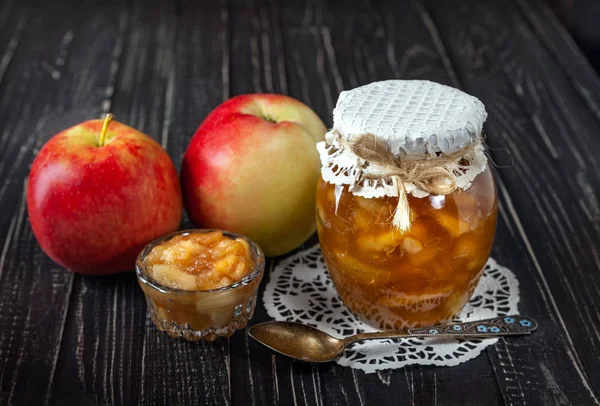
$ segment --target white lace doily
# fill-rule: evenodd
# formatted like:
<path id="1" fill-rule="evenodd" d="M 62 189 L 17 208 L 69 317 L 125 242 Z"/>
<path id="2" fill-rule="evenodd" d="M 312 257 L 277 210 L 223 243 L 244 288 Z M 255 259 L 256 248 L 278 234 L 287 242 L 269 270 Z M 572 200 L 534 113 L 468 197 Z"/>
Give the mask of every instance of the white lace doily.
<path id="1" fill-rule="evenodd" d="M 300 322 L 316 327 L 336 337 L 342 337 L 362 332 L 377 331 L 358 320 L 343 304 L 337 293 L 326 269 L 321 253 L 319 244 L 283 260 L 273 269 L 263 297 L 267 313 L 276 320 Z M 336 362 L 341 365 L 363 370 L 369 374 L 384 369 L 394 369 L 413 364 L 447 366 L 454 366 L 476 357 L 488 346 L 496 343 L 498 339 L 459 339 L 439 337 L 435 338 L 414 338 L 395 340 L 374 340 L 356 344 L 349 348 Z M 497 264 L 491 257 L 487 262 L 484 272 L 471 300 L 457 317 L 457 321 L 472 321 L 511 314 L 518 314 L 519 291 L 518 282 L 512 271 Z"/>

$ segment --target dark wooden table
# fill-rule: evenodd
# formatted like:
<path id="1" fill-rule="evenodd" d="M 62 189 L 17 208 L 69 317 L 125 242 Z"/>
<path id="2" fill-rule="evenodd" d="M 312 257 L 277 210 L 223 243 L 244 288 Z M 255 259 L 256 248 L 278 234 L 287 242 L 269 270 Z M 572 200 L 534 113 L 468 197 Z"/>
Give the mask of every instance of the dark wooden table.
<path id="1" fill-rule="evenodd" d="M 30 4 L 16 0 L 3 0 L 0 11 L 0 404 L 69 404 L 264 405 L 270 404 L 363 405 L 433 404 L 446 405 L 592 405 L 600 399 L 600 80 L 545 4 L 527 0 L 374 2 L 351 5 L 288 1 L 253 4 L 204 4 L 133 0 L 119 4 L 107 0 L 98 4 L 82 1 Z M 146 315 L 146 305 L 133 273 L 107 277 L 81 277 L 57 266 L 40 251 L 28 223 L 24 194 L 29 167 L 38 149 L 57 131 L 112 110 L 118 119 L 158 139 L 178 165 L 195 128 L 212 108 L 231 96 L 243 93 L 270 92 L 289 94 L 311 105 L 329 126 L 335 101 L 340 90 L 387 78 L 428 79 L 459 87 L 483 100 L 490 114 L 486 127 L 492 160 L 504 167 L 497 170 L 501 205 L 493 257 L 516 272 L 521 286 L 521 312 L 537 319 L 541 327 L 533 337 L 502 340 L 473 360 L 453 368 L 415 366 L 371 375 L 334 365 L 309 366 L 275 356 L 240 333 L 213 343 L 191 343 L 175 340 L 156 330 Z M 270 319 L 260 303 L 253 322 Z"/>

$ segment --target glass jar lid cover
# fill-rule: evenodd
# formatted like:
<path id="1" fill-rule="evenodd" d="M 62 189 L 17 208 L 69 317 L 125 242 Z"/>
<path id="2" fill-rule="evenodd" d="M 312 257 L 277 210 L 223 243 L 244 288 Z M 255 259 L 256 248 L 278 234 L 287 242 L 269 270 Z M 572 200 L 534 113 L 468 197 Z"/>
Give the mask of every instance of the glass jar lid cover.
<path id="1" fill-rule="evenodd" d="M 430 81 L 416 80 L 388 80 L 373 83 L 350 90 L 341 92 L 333 113 L 334 129 L 338 131 L 348 140 L 358 134 L 371 133 L 387 143 L 392 153 L 396 155 L 420 155 L 439 152 L 448 153 L 457 151 L 480 137 L 487 114 L 483 103 L 476 98 L 457 89 Z"/>
<path id="2" fill-rule="evenodd" d="M 326 141 L 317 144 L 322 164 L 322 176 L 325 181 L 338 186 L 336 196 L 340 195 L 341 187 L 348 186 L 348 190 L 358 196 L 369 198 L 388 196 L 399 197 L 394 223 L 400 230 L 409 227 L 409 211 L 406 195 L 411 194 L 416 197 L 450 194 L 457 189 L 465 190 L 470 186 L 475 177 L 485 169 L 487 162 L 481 137 L 483 124 L 487 116 L 484 105 L 476 98 L 454 88 L 429 81 L 389 80 L 374 83 L 341 93 L 333 113 L 335 126 L 326 134 Z"/>

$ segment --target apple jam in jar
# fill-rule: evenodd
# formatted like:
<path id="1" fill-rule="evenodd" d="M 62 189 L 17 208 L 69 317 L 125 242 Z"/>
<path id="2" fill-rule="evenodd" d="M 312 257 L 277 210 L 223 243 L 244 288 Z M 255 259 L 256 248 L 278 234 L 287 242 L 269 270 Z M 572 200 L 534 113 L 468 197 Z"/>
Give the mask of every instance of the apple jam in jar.
<path id="1" fill-rule="evenodd" d="M 253 314 L 257 297 L 257 291 L 264 272 L 264 256 L 258 246 L 248 239 L 239 235 L 217 230 L 188 230 L 173 233 L 152 242 L 140 253 L 136 266 L 138 281 L 145 294 L 151 317 L 158 329 L 165 331 L 172 337 L 183 337 L 189 341 L 206 340 L 211 341 L 222 336 L 230 336 L 237 329 L 244 328 Z"/>
<path id="2" fill-rule="evenodd" d="M 345 305 L 364 322 L 376 328 L 398 330 L 410 327 L 422 327 L 451 321 L 473 294 L 491 250 L 495 232 L 497 213 L 497 198 L 494 178 L 485 158 L 479 137 L 486 111 L 478 100 L 455 89 L 429 82 L 415 81 L 389 81 L 372 84 L 341 94 L 334 115 L 334 129 L 327 134 L 327 142 L 318 146 L 323 164 L 322 177 L 318 184 L 316 201 L 318 234 L 324 259 L 335 286 Z M 380 123 L 369 126 L 369 117 L 353 120 L 342 113 L 351 109 L 351 118 L 366 108 L 352 110 L 352 105 L 363 99 L 376 106 L 383 105 L 388 116 L 401 118 L 391 129 Z M 460 133 L 454 127 L 444 128 L 468 120 L 461 145 L 429 153 L 445 141 L 444 135 Z M 445 105 L 439 95 L 433 102 L 442 106 L 432 106 L 423 95 L 436 92 L 463 103 L 458 112 Z M 435 122 L 437 133 L 427 127 L 428 109 L 446 111 L 448 122 Z M 415 141 L 424 134 L 438 134 L 435 146 L 422 139 L 420 148 Z M 424 124 L 425 130 L 401 125 L 407 121 Z M 412 103 L 418 107 L 407 113 L 402 107 Z M 402 145 L 402 153 L 397 153 L 397 145 Z M 459 114 L 475 117 L 467 120 Z M 423 115 L 423 121 L 414 118 Z M 385 136 L 378 136 L 378 130 Z"/>

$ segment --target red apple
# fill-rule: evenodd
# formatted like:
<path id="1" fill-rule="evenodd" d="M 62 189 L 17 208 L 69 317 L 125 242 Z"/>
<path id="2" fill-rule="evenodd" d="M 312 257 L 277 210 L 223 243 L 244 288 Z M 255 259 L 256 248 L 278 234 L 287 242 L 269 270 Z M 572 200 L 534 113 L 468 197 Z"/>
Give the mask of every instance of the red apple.
<path id="1" fill-rule="evenodd" d="M 283 95 L 265 94 L 236 96 L 217 107 L 204 121 L 196 131 L 184 156 L 181 175 L 185 207 L 192 221 L 199 227 L 224 229 L 242 234 L 257 242 L 268 256 L 280 255 L 294 249 L 308 238 L 315 230 L 315 203 L 316 185 L 321 165 L 315 144 L 323 139 L 326 129 L 322 121 L 309 107 L 297 100 Z"/>
<path id="2" fill-rule="evenodd" d="M 63 131 L 47 142 L 33 162 L 27 188 L 27 207 L 33 232 L 44 252 L 60 265 L 82 274 L 105 274 L 133 270 L 137 254 L 150 240 L 178 229 L 182 214 L 182 198 L 176 170 L 167 152 L 156 141 L 136 130 L 118 122 L 109 123 L 113 117 L 109 115 L 103 124 L 103 120 L 90 120 Z"/>

